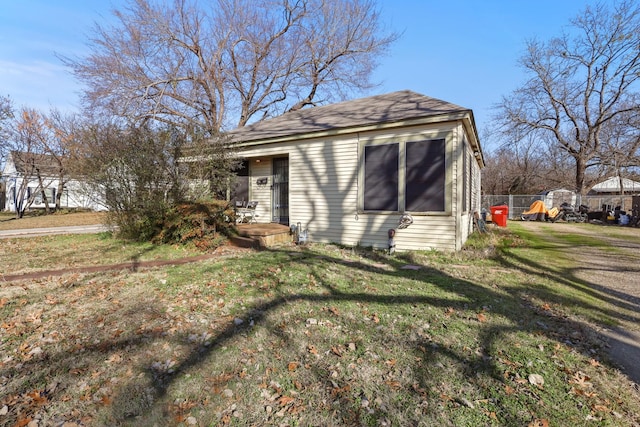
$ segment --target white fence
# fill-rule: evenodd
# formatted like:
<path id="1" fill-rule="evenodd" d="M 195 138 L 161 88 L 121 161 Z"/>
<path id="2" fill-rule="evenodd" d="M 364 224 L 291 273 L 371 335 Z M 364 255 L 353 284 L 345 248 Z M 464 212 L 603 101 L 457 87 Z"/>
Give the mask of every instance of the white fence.
<path id="1" fill-rule="evenodd" d="M 591 195 L 583 196 L 572 193 L 563 192 L 554 194 L 550 196 L 544 195 L 482 195 L 481 207 L 490 213 L 490 206 L 504 205 L 508 206 L 508 219 L 519 219 L 522 213 L 527 210 L 534 201 L 539 200 L 543 200 L 548 208 L 558 207 L 565 202 L 574 206 L 584 205 L 588 207 L 590 211 L 601 211 L 604 205 L 606 210 L 613 210 L 618 206 L 622 210 L 630 213 L 640 207 L 640 196 L 624 195 L 610 195 L 606 196 L 598 195 Z"/>

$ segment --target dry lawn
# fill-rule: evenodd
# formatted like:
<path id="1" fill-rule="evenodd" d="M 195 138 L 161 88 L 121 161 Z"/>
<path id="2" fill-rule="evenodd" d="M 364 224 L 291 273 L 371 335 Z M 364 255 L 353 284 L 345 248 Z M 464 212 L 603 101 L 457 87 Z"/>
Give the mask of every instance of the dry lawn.
<path id="1" fill-rule="evenodd" d="M 598 326 L 602 317 L 608 322 L 639 321 L 638 307 L 613 299 L 582 278 L 567 275 L 570 259 L 558 259 L 559 248 L 547 239 L 534 248 L 528 241 L 495 232 L 473 249 L 454 254 L 436 252 L 389 256 L 374 251 L 318 245 L 251 252 L 180 266 L 89 274 L 74 274 L 0 283 L 0 425 L 15 426 L 288 426 L 293 425 L 316 426 L 640 426 L 640 396 L 632 383 L 609 362 Z M 24 255 L 37 260 L 42 254 L 26 239 L 14 239 L 11 245 L 23 245 Z M 87 264 L 105 255 L 86 247 Z"/>
<path id="2" fill-rule="evenodd" d="M 87 225 L 102 224 L 105 219 L 105 213 L 101 212 L 84 212 L 80 213 L 58 213 L 47 215 L 34 215 L 26 216 L 17 220 L 14 214 L 4 213 L 0 214 L 0 230 L 11 230 L 49 227 L 70 226 Z"/>

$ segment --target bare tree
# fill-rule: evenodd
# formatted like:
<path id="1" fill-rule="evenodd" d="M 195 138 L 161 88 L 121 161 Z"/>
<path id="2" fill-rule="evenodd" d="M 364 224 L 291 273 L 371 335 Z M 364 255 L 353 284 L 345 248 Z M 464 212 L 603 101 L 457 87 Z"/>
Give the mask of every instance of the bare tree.
<path id="1" fill-rule="evenodd" d="M 198 3 L 194 0 L 129 0 L 125 8 L 113 11 L 118 23 L 111 27 L 97 25 L 89 45 L 93 53 L 80 59 L 62 58 L 88 87 L 84 99 L 89 110 L 101 112 L 105 109 L 134 121 L 154 119 L 176 126 L 199 127 L 213 135 L 226 127 L 242 126 L 251 121 L 280 114 L 285 111 L 349 96 L 352 92 L 368 88 L 376 60 L 385 53 L 397 35 L 383 33 L 374 0 L 219 0 Z"/>
<path id="2" fill-rule="evenodd" d="M 603 146 L 599 159 L 599 166 L 600 176 L 605 177 L 610 177 L 614 176 L 619 178 L 621 192 L 623 192 L 623 178 L 629 176 L 633 171 L 637 172 L 638 166 L 640 166 L 640 122 L 637 121 L 638 117 L 632 114 L 622 114 L 612 121 L 603 130 L 604 137 Z"/>
<path id="3" fill-rule="evenodd" d="M 203 193 L 198 191 L 198 185 L 204 185 L 209 198 L 226 187 L 237 164 L 233 151 L 222 141 L 213 145 L 207 142 L 202 134 L 190 133 L 166 126 L 154 127 L 148 123 L 141 126 L 131 126 L 124 128 L 114 124 L 96 123 L 85 123 L 80 139 L 83 143 L 75 154 L 79 159 L 77 173 L 84 176 L 94 192 L 105 194 L 105 204 L 108 209 L 110 221 L 118 226 L 123 236 L 143 240 L 150 239 L 160 233 L 164 221 L 174 207 L 180 204 L 198 201 L 202 202 Z"/>
<path id="4" fill-rule="evenodd" d="M 493 152 L 485 153 L 486 166 L 482 172 L 483 191 L 487 194 L 538 194 L 542 191 L 565 186 L 568 176 L 565 156 L 560 153 L 550 152 L 550 148 L 543 142 L 531 137 L 508 145 L 504 145 Z"/>
<path id="5" fill-rule="evenodd" d="M 61 199 L 65 186 L 70 178 L 69 165 L 74 144 L 78 144 L 74 132 L 74 124 L 77 120 L 75 116 L 71 115 L 66 116 L 54 109 L 48 114 L 44 114 L 34 109 L 23 107 L 13 121 L 9 136 L 3 146 L 3 150 L 12 155 L 14 164 L 21 168 L 20 172 L 23 178 L 16 190 L 17 210 L 19 216 L 23 216 L 24 210 L 29 208 L 35 199 L 41 200 L 47 213 L 50 209 L 50 204 L 54 204 L 56 209 L 61 209 Z M 55 192 L 47 190 L 57 181 Z M 47 194 L 56 195 L 51 197 Z"/>
<path id="6" fill-rule="evenodd" d="M 11 99 L 8 97 L 0 96 L 0 162 L 7 153 L 5 148 L 8 141 L 7 141 L 9 133 L 11 119 L 13 119 L 13 105 Z"/>
<path id="7" fill-rule="evenodd" d="M 61 199 L 68 181 L 75 177 L 74 168 L 78 161 L 78 156 L 77 152 L 83 143 L 80 130 L 82 125 L 81 118 L 75 114 L 64 114 L 57 110 L 53 109 L 44 118 L 44 128 L 41 136 L 42 140 L 43 153 L 51 157 L 51 164 L 55 166 L 57 181 L 57 190 L 55 194 L 55 205 L 56 209 L 61 209 Z"/>
<path id="8" fill-rule="evenodd" d="M 636 2 L 625 0 L 613 5 L 602 3 L 586 8 L 583 13 L 572 20 L 569 32 L 546 43 L 534 40 L 528 42 L 526 54 L 521 58 L 521 64 L 531 77 L 524 85 L 503 99 L 499 107 L 499 121 L 506 136 L 534 134 L 558 147 L 572 158 L 575 164 L 574 188 L 579 193 L 586 189 L 585 180 L 589 169 L 597 166 L 607 155 L 609 147 L 606 143 L 612 127 L 619 127 L 614 133 L 622 135 L 629 123 L 637 123 L 640 118 L 640 97 L 638 92 L 640 75 L 640 7 Z"/>
<path id="9" fill-rule="evenodd" d="M 5 147 L 16 169 L 16 177 L 9 177 L 17 217 L 21 218 L 37 198 L 41 198 L 48 213 L 49 207 L 46 189 L 51 183 L 48 162 L 44 161 L 42 154 L 43 148 L 42 143 L 43 123 L 42 116 L 34 109 L 22 108 L 13 122 L 8 142 Z"/>

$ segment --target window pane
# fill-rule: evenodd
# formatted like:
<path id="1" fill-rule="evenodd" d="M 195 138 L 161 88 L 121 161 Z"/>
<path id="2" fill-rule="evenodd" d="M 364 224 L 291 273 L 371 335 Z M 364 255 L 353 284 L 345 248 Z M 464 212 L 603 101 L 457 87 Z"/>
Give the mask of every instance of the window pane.
<path id="1" fill-rule="evenodd" d="M 365 160 L 364 173 L 364 210 L 398 211 L 398 172 L 399 144 L 395 144 L 375 145 L 365 146 L 364 151 Z"/>
<path id="2" fill-rule="evenodd" d="M 445 139 L 411 142 L 406 142 L 406 210 L 414 212 L 427 212 L 431 211 L 440 212 L 445 211 Z"/>

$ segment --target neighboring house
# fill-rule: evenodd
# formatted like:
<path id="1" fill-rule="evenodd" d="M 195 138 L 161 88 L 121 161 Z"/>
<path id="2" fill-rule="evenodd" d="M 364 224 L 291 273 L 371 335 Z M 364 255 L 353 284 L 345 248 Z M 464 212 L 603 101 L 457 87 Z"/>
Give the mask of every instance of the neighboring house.
<path id="1" fill-rule="evenodd" d="M 6 186 L 4 210 L 14 212 L 22 206 L 25 209 L 45 209 L 45 201 L 42 196 L 41 188 L 44 188 L 48 206 L 53 209 L 59 185 L 58 167 L 52 156 L 44 154 L 29 153 L 12 151 L 7 157 L 2 174 Z M 60 200 L 61 208 L 80 208 L 96 210 L 105 210 L 101 197 L 92 192 L 84 182 L 77 180 L 70 179 L 64 185 Z M 39 178 L 34 171 L 34 166 L 39 172 Z"/>
<path id="2" fill-rule="evenodd" d="M 640 182 L 634 181 L 627 178 L 622 178 L 622 190 L 621 187 L 621 178 L 616 176 L 608 179 L 593 186 L 589 192 L 589 194 L 606 195 L 633 194 L 640 193 Z"/>
<path id="3" fill-rule="evenodd" d="M 413 250 L 428 249 L 459 250 L 473 230 L 473 212 L 479 210 L 481 193 L 480 170 L 484 165 L 482 152 L 471 110 L 410 91 L 401 91 L 393 93 L 291 112 L 276 118 L 259 122 L 230 132 L 245 163 L 234 195 L 235 199 L 258 201 L 258 222 L 273 222 L 296 226 L 307 231 L 309 241 L 389 248 L 389 230 L 395 230 L 394 242 L 397 250 Z"/>

